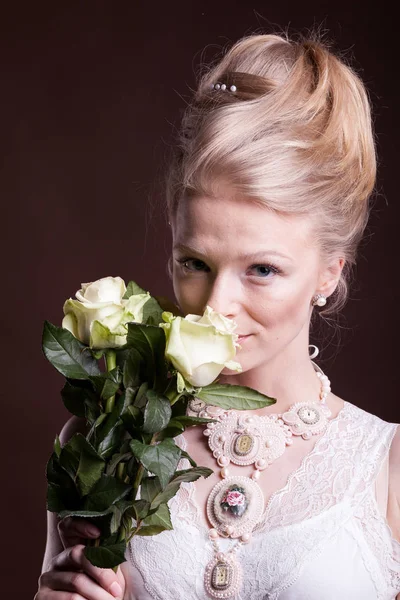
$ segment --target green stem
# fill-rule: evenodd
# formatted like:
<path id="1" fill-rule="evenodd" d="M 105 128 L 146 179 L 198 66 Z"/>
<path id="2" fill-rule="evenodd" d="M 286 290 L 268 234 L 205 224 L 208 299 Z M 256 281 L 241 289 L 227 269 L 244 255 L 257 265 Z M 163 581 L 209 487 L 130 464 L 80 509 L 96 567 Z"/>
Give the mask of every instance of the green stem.
<path id="1" fill-rule="evenodd" d="M 123 480 L 125 478 L 126 464 L 121 462 L 117 465 L 117 477 L 119 480 Z"/>
<path id="2" fill-rule="evenodd" d="M 107 349 L 105 352 L 106 368 L 107 372 L 113 370 L 116 366 L 116 351 L 112 349 Z M 111 413 L 113 409 L 115 401 L 115 395 L 111 397 L 106 401 L 105 413 Z"/>
<path id="3" fill-rule="evenodd" d="M 131 496 L 132 501 L 135 501 L 138 491 L 140 485 L 142 480 L 143 476 L 145 470 L 142 464 L 140 462 L 136 475 L 135 480 L 134 480 L 132 489 Z M 154 445 L 157 439 L 157 434 L 153 434 L 150 444 L 150 445 Z"/>
<path id="4" fill-rule="evenodd" d="M 133 502 L 135 500 L 136 500 L 137 493 L 143 477 L 144 472 L 144 468 L 142 464 L 139 464 L 138 470 L 134 481 L 132 490 L 131 494 Z"/>
<path id="5" fill-rule="evenodd" d="M 170 404 L 172 405 L 185 393 L 179 393 L 177 390 L 177 382 L 176 377 L 173 377 L 170 381 L 164 393 L 165 396 L 170 400 Z"/>

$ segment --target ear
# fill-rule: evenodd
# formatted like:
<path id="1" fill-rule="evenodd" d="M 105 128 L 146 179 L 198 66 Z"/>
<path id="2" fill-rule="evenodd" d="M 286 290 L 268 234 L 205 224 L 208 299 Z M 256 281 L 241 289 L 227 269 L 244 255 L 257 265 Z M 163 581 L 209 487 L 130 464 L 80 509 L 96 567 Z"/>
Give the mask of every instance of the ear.
<path id="1" fill-rule="evenodd" d="M 319 276 L 317 293 L 323 294 L 324 296 L 328 297 L 333 294 L 338 284 L 343 268 L 345 264 L 345 259 L 342 257 L 337 257 L 325 265 Z"/>

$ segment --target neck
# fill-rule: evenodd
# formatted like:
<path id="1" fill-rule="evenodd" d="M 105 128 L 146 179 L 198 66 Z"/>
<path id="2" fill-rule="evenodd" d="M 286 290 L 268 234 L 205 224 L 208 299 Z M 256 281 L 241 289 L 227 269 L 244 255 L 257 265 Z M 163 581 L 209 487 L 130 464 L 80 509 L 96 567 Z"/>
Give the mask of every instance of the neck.
<path id="1" fill-rule="evenodd" d="M 266 395 L 276 399 L 276 403 L 261 410 L 263 414 L 286 411 L 294 402 L 318 401 L 321 385 L 308 354 L 308 345 L 303 351 L 286 349 L 285 353 L 280 354 L 252 369 L 239 374 L 227 375 L 221 375 L 218 383 L 228 383 L 234 385 L 248 386 Z"/>

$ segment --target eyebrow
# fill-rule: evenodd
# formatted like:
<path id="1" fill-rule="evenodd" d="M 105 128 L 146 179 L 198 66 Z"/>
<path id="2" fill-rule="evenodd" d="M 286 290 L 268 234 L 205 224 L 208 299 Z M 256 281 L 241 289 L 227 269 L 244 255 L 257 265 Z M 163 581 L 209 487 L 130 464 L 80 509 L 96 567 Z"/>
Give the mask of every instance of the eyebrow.
<path id="1" fill-rule="evenodd" d="M 268 256 L 276 256 L 286 260 L 291 261 L 292 259 L 287 255 L 278 251 L 265 249 L 254 253 L 244 254 L 239 254 L 237 258 L 243 260 L 259 260 Z M 172 249 L 184 252 L 196 254 L 202 256 L 206 257 L 202 252 L 194 247 L 189 246 L 181 244 L 176 244 Z"/>

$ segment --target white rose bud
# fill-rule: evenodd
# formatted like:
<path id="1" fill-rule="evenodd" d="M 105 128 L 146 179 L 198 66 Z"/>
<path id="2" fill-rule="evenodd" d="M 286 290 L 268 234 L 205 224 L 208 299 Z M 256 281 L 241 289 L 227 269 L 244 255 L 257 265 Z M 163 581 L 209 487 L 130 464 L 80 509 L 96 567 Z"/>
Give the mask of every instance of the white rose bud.
<path id="1" fill-rule="evenodd" d="M 207 306 L 203 316 L 189 314 L 184 318 L 175 316 L 167 312 L 163 313 L 163 319 L 168 322 L 159 325 L 164 329 L 166 336 L 166 357 L 190 384 L 195 387 L 205 387 L 214 381 L 225 367 L 241 373 L 241 365 L 233 360 L 236 353 L 238 335 L 233 332 L 237 326 L 235 322 L 214 311 L 211 307 Z"/>
<path id="2" fill-rule="evenodd" d="M 81 288 L 76 294 L 76 300 L 68 299 L 65 303 L 63 308 L 65 316 L 62 322 L 62 327 L 68 329 L 77 339 L 95 349 L 114 348 L 125 345 L 127 336 L 127 323 L 133 321 L 142 322 L 143 316 L 143 306 L 151 298 L 149 293 L 133 295 L 127 299 L 123 299 L 126 289 L 124 281 L 119 277 L 104 277 L 94 282 L 81 284 Z"/>

